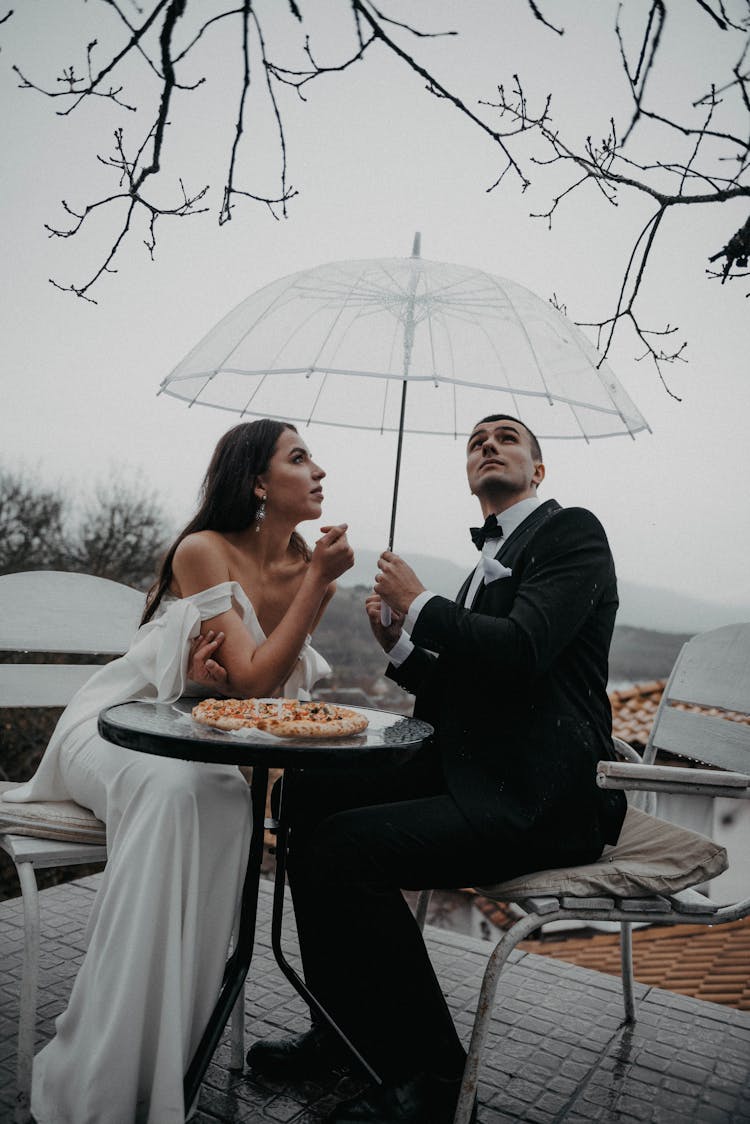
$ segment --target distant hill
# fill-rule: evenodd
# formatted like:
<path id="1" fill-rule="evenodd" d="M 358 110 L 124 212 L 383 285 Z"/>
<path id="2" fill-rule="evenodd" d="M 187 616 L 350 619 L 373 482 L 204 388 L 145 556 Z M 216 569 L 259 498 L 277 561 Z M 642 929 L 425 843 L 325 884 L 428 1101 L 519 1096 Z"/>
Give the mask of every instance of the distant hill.
<path id="1" fill-rule="evenodd" d="M 315 646 L 331 664 L 336 680 L 351 686 L 374 680 L 385 671 L 387 659 L 372 637 L 363 604 L 367 591 L 364 586 L 340 587 L 315 633 Z M 666 633 L 627 626 L 616 626 L 610 653 L 610 681 L 614 684 L 625 682 L 643 682 L 668 676 L 680 647 L 690 634 Z"/>
<path id="2" fill-rule="evenodd" d="M 691 634 L 668 633 L 626 626 L 616 626 L 611 644 L 609 665 L 610 683 L 633 682 L 644 682 L 655 679 L 667 678 L 683 643 L 689 638 Z"/>
<path id="3" fill-rule="evenodd" d="M 453 562 L 429 555 L 409 553 L 407 559 L 427 588 L 446 597 L 454 597 L 468 571 Z M 357 549 L 355 566 L 339 578 L 337 583 L 341 586 L 363 586 L 371 591 L 377 568 L 377 560 L 380 553 L 373 550 Z"/>
<path id="4" fill-rule="evenodd" d="M 376 678 L 384 672 L 388 661 L 386 655 L 374 640 L 364 608 L 364 601 L 367 591 L 362 587 L 353 586 L 348 588 L 339 586 L 336 595 L 330 603 L 314 635 L 314 646 L 329 662 L 337 679 L 346 680 L 348 686 L 358 684 L 360 680 Z"/>
<path id="5" fill-rule="evenodd" d="M 642 585 L 621 580 L 618 584 L 620 597 L 619 624 L 662 630 L 666 632 L 689 632 L 693 634 L 726 625 L 750 620 L 750 601 L 725 604 L 709 600 L 698 599 L 672 590 Z"/>
<path id="6" fill-rule="evenodd" d="M 619 589 L 621 605 L 618 615 L 618 625 L 683 635 L 690 634 L 741 621 L 750 621 L 750 600 L 732 605 L 694 598 L 671 590 L 620 580 Z M 450 561 L 432 556 L 410 553 L 408 559 L 425 585 L 437 593 L 450 597 L 454 597 L 469 570 Z M 379 553 L 360 548 L 354 568 L 338 579 L 341 586 L 361 585 L 371 589 Z"/>

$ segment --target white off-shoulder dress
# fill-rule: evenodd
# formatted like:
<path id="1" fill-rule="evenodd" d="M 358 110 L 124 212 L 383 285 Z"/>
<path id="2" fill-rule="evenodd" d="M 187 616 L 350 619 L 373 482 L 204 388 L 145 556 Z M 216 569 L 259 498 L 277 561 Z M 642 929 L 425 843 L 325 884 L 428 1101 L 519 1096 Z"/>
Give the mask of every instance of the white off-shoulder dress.
<path id="1" fill-rule="evenodd" d="M 139 629 L 127 654 L 99 670 L 72 700 L 60 720 L 34 779 L 12 793 L 13 800 L 74 799 L 106 822 L 108 859 L 89 922 L 87 951 L 65 1012 L 57 1019 L 55 1036 L 34 1060 L 31 1108 L 37 1124 L 183 1124 L 183 1076 L 218 995 L 246 864 L 251 824 L 250 789 L 235 766 L 199 764 L 147 755 L 112 745 L 97 735 L 96 718 L 102 707 L 135 698 L 169 702 L 185 693 L 190 640 L 198 634 L 201 623 L 234 606 L 256 643 L 266 640 L 252 605 L 238 583 L 227 582 L 185 599 L 166 598 L 157 617 Z M 283 693 L 304 698 L 330 667 L 307 641 Z"/>

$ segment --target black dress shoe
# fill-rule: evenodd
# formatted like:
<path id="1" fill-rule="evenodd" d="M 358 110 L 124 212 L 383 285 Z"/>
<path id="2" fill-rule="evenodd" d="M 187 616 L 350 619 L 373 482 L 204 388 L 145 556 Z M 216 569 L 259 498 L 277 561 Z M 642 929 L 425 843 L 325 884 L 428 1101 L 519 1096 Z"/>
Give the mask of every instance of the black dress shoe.
<path id="1" fill-rule="evenodd" d="M 311 1079 L 327 1077 L 333 1070 L 340 1070 L 349 1066 L 349 1053 L 331 1031 L 315 1023 L 309 1030 L 301 1034 L 274 1040 L 261 1040 L 253 1044 L 247 1052 L 246 1061 L 253 1070 L 261 1075 L 291 1079 Z"/>
<path id="2" fill-rule="evenodd" d="M 446 1080 L 423 1073 L 396 1084 L 385 1085 L 369 1090 L 350 1100 L 341 1103 L 326 1119 L 327 1124 L 452 1124 L 462 1079 Z M 475 1124 L 477 1109 L 475 1101 L 470 1119 L 471 1124 Z"/>

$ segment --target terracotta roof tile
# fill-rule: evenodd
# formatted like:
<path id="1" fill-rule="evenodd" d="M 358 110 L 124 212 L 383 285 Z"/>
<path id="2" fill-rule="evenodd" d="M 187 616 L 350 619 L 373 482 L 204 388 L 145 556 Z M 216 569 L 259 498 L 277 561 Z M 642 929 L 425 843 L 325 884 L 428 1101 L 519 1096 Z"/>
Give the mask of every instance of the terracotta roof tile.
<path id="1" fill-rule="evenodd" d="M 701 999 L 750 1011 L 750 917 L 717 926 L 689 925 L 654 927 L 633 931 L 633 958 L 635 979 L 642 983 Z M 613 975 L 620 976 L 619 934 L 596 933 L 587 936 L 552 937 L 522 942 L 518 948 L 540 955 L 548 956 Z"/>
<path id="2" fill-rule="evenodd" d="M 645 747 L 661 698 L 667 680 L 656 680 L 648 682 L 636 684 L 631 687 L 610 692 L 609 696 L 612 709 L 613 734 L 637 748 Z"/>
<path id="3" fill-rule="evenodd" d="M 662 679 L 635 684 L 630 687 L 610 692 L 609 696 L 612 710 L 613 734 L 637 748 L 644 749 L 667 681 Z M 750 715 L 732 711 L 723 711 L 715 707 L 700 707 L 689 704 L 675 703 L 677 709 L 699 712 L 711 716 L 720 716 L 726 719 L 744 724 L 750 724 Z"/>
<path id="4" fill-rule="evenodd" d="M 634 977 L 642 983 L 750 1011 L 750 917 L 738 921 L 714 927 L 695 925 L 652 927 L 633 931 Z M 619 934 L 574 931 L 569 934 L 521 942 L 521 949 L 620 976 Z M 644 749 L 667 681 L 662 679 L 642 683 L 610 692 L 614 734 L 639 749 Z M 477 895 L 474 903 L 497 929 L 508 929 L 517 915 L 511 906 Z M 677 703 L 678 709 L 698 711 L 750 725 L 750 715 Z M 679 760 L 680 765 L 690 765 L 688 761 Z"/>

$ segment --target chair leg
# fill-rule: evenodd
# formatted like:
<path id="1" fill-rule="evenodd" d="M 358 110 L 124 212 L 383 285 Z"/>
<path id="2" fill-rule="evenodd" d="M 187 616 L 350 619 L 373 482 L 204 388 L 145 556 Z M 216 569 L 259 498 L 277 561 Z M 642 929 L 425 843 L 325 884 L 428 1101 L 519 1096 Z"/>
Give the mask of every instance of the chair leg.
<path id="1" fill-rule="evenodd" d="M 465 1065 L 461 1089 L 452 1124 L 469 1124 L 478 1086 L 478 1076 L 482 1053 L 488 1033 L 499 976 L 510 954 L 518 943 L 542 925 L 549 918 L 533 913 L 529 913 L 513 925 L 497 943 L 488 960 L 479 994 L 469 1048 Z"/>
<path id="2" fill-rule="evenodd" d="M 420 930 L 424 929 L 427 911 L 431 897 L 432 890 L 422 890 L 419 894 L 415 913 L 415 917 Z"/>
<path id="3" fill-rule="evenodd" d="M 244 1067 L 245 1055 L 245 990 L 243 985 L 240 991 L 232 1011 L 231 1020 L 231 1043 L 229 1069 L 242 1071 Z M 236 947 L 239 930 L 239 911 L 235 920 L 233 935 L 233 946 Z"/>
<path id="4" fill-rule="evenodd" d="M 635 1019 L 634 986 L 632 950 L 632 924 L 628 922 L 622 922 L 620 936 L 621 970 L 625 1016 L 626 1023 L 633 1023 Z"/>
<path id="5" fill-rule="evenodd" d="M 38 889 L 33 864 L 29 862 L 16 864 L 21 888 L 24 914 L 24 956 L 20 1000 L 18 1041 L 16 1105 L 14 1117 L 15 1124 L 27 1124 L 31 1120 L 30 1105 L 31 1083 L 37 1004 L 40 932 Z"/>
<path id="6" fill-rule="evenodd" d="M 231 1048 L 229 1068 L 240 1071 L 244 1068 L 245 1052 L 245 1021 L 244 998 L 244 989 L 242 989 L 233 1008 L 231 1019 Z"/>

